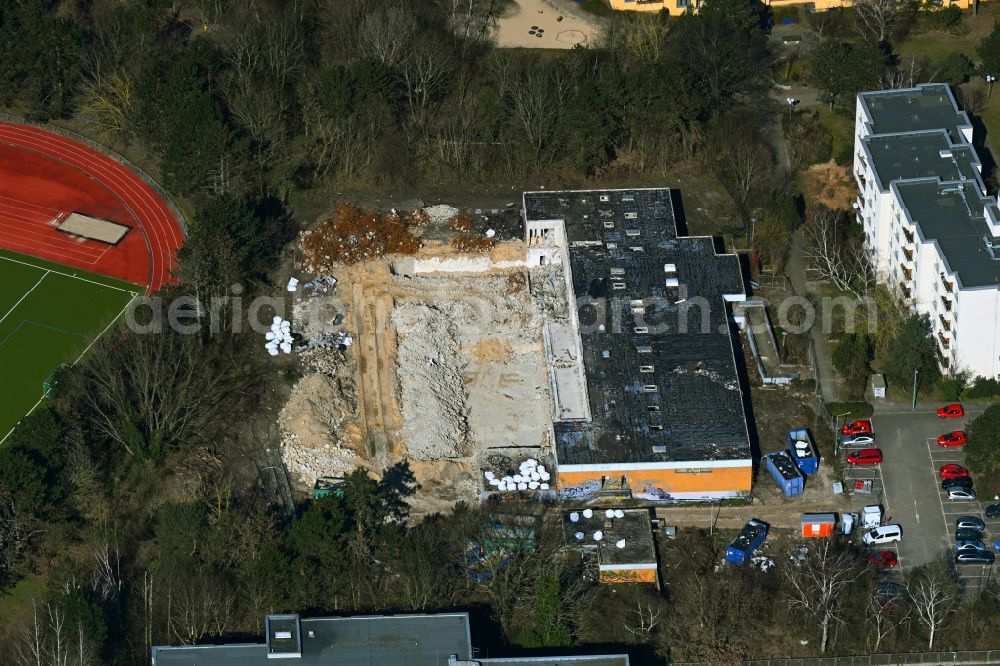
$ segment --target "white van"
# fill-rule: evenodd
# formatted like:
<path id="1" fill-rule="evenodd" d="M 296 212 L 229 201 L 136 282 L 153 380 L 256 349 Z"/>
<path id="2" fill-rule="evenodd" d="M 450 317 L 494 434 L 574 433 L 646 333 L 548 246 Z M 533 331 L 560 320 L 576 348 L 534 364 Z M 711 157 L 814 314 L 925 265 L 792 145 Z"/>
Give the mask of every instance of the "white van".
<path id="1" fill-rule="evenodd" d="M 880 545 L 900 541 L 902 533 L 901 525 L 896 524 L 877 527 L 867 532 L 863 536 L 863 542 L 867 545 Z"/>

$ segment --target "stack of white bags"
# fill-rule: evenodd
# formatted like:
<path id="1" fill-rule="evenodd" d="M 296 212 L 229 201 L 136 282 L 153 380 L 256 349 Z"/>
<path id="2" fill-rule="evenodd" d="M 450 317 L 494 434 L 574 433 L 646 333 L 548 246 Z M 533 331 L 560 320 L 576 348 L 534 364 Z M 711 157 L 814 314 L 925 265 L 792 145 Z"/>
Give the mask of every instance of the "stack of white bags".
<path id="1" fill-rule="evenodd" d="M 277 356 L 279 352 L 286 354 L 290 354 L 292 349 L 292 336 L 290 328 L 290 322 L 279 316 L 275 316 L 270 331 L 264 334 L 268 342 L 265 347 L 271 356 Z"/>
<path id="2" fill-rule="evenodd" d="M 540 464 L 536 460 L 529 458 L 520 464 L 518 473 L 498 478 L 492 471 L 485 471 L 484 475 L 490 486 L 500 491 L 548 490 L 550 487 L 549 483 L 551 476 L 544 466 Z"/>

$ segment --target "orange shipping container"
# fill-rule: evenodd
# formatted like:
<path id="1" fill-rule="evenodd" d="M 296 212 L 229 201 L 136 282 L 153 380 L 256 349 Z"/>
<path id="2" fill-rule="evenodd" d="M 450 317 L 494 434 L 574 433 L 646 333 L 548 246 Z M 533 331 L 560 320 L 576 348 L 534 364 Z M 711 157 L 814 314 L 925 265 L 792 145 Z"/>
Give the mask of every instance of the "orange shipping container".
<path id="1" fill-rule="evenodd" d="M 802 514 L 801 521 L 801 537 L 806 538 L 829 537 L 833 535 L 836 527 L 836 514 L 830 513 L 813 513 L 809 514 Z"/>

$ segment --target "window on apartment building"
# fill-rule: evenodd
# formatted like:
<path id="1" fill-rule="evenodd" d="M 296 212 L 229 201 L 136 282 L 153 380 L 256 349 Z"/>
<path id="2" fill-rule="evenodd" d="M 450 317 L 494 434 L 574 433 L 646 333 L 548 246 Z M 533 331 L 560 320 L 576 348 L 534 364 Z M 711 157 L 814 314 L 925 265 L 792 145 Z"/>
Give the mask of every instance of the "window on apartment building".
<path id="1" fill-rule="evenodd" d="M 676 5 L 677 9 L 685 9 L 689 7 L 690 5 L 690 1 L 688 0 L 677 0 Z"/>

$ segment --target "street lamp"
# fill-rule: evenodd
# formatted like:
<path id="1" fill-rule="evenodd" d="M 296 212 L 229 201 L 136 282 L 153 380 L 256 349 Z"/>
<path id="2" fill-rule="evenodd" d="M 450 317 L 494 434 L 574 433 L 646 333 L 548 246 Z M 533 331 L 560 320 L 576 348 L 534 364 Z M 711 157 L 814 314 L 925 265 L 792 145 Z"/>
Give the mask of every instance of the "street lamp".
<path id="1" fill-rule="evenodd" d="M 801 101 L 792 97 L 787 97 L 786 102 L 789 107 L 789 113 L 790 119 L 795 106 Z"/>
<path id="2" fill-rule="evenodd" d="M 914 376 L 912 392 L 912 400 L 911 411 L 915 411 L 915 408 L 917 396 L 917 383 L 919 371 L 915 367 L 914 372 Z"/>
<path id="3" fill-rule="evenodd" d="M 988 100 L 990 97 L 992 92 L 992 88 L 993 84 L 997 79 L 997 77 L 993 75 L 987 74 L 985 77 L 985 79 L 988 84 Z"/>

